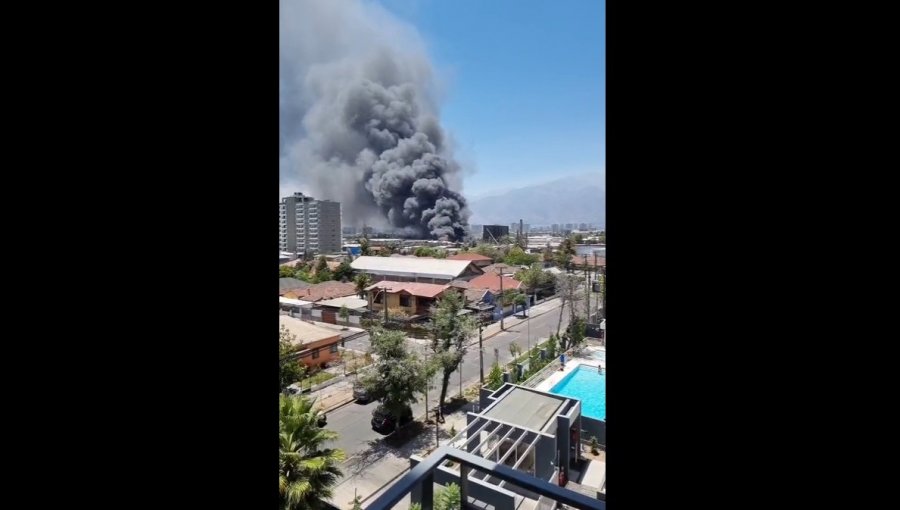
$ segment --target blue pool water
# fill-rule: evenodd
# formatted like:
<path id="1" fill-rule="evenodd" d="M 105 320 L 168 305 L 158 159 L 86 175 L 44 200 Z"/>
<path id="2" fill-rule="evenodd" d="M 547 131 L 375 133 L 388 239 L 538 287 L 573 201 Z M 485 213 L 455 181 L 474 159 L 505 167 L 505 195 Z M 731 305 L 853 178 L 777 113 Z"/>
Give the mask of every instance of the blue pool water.
<path id="1" fill-rule="evenodd" d="M 582 403 L 582 414 L 589 417 L 605 421 L 605 385 L 606 373 L 600 374 L 596 367 L 580 365 L 552 388 L 550 392 L 556 394 L 579 399 Z"/>
<path id="2" fill-rule="evenodd" d="M 592 354 L 592 358 L 600 360 L 605 361 L 606 357 L 605 350 L 601 351 L 594 351 Z"/>

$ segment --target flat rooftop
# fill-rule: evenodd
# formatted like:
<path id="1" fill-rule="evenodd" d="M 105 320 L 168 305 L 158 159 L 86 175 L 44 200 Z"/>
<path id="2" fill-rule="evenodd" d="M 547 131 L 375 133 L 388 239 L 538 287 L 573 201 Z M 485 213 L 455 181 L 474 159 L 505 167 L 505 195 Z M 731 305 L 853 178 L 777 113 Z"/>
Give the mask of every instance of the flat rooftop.
<path id="1" fill-rule="evenodd" d="M 536 431 L 542 430 L 547 423 L 556 416 L 567 399 L 564 397 L 536 392 L 520 387 L 514 387 L 482 415 Z"/>
<path id="2" fill-rule="evenodd" d="M 296 335 L 297 341 L 293 345 L 305 344 L 328 339 L 332 337 L 339 338 L 341 334 L 337 331 L 315 325 L 305 321 L 285 315 L 279 315 L 280 326 L 285 326 L 291 334 Z"/>

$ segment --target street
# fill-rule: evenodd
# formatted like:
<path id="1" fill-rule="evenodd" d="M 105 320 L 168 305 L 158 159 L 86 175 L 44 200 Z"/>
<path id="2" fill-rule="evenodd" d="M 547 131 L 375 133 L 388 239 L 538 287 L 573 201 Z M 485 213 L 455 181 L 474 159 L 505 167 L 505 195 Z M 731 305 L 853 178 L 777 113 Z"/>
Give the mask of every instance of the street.
<path id="1" fill-rule="evenodd" d="M 378 406 L 377 401 L 362 405 L 355 402 L 328 413 L 328 428 L 338 433 L 339 437 L 333 446 L 344 450 L 348 458 L 369 448 L 371 442 L 385 437 L 371 429 L 370 421 L 373 410 Z M 530 322 L 530 344 L 532 348 L 540 341 L 544 341 L 550 334 L 555 333 L 560 309 L 556 307 L 528 321 L 523 321 L 484 341 L 484 370 L 486 378 L 495 360 L 494 349 L 498 350 L 500 365 L 507 363 L 512 359 L 508 347 L 514 340 L 523 351 L 528 348 L 529 340 L 527 322 Z M 477 342 L 468 348 L 462 366 L 463 389 L 479 381 L 479 356 Z M 429 407 L 433 409 L 440 394 L 440 373 L 433 379 L 433 385 L 428 398 Z M 447 400 L 459 393 L 459 372 L 455 372 L 451 375 L 447 393 Z M 368 350 L 368 336 L 347 342 L 348 349 Z M 424 396 L 412 406 L 415 418 L 420 419 L 425 412 Z M 412 340 L 413 348 L 423 356 L 428 348 L 429 340 Z M 568 311 L 565 312 L 560 332 L 564 330 L 568 323 Z"/>

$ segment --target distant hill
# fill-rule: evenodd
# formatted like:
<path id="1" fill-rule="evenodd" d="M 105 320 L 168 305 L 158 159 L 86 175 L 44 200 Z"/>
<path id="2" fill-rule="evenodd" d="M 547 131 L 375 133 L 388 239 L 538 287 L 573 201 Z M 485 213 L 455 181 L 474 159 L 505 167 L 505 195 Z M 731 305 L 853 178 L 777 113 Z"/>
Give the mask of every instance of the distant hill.
<path id="1" fill-rule="evenodd" d="M 507 225 L 521 218 L 526 224 L 543 225 L 555 223 L 597 223 L 605 226 L 605 185 L 602 174 L 587 174 L 555 180 L 544 184 L 511 189 L 502 194 L 470 200 L 469 206 L 473 213 L 469 223 Z"/>

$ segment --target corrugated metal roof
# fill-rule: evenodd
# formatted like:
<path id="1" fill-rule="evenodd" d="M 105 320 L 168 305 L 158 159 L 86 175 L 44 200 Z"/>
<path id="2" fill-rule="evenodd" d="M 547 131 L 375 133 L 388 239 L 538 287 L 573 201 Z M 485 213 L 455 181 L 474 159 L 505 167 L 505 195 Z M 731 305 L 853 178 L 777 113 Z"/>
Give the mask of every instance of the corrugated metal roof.
<path id="1" fill-rule="evenodd" d="M 305 344 L 327 339 L 332 337 L 339 338 L 340 332 L 315 325 L 305 321 L 285 315 L 279 315 L 280 324 L 286 327 L 290 333 L 296 335 L 298 342 L 293 345 L 300 343 Z"/>
<path id="2" fill-rule="evenodd" d="M 411 258 L 403 257 L 391 257 L 361 256 L 352 262 L 351 267 L 355 270 L 381 274 L 388 274 L 440 278 L 454 278 L 460 276 L 470 265 L 476 272 L 480 272 L 472 261 L 462 260 L 454 260 L 416 257 Z"/>

